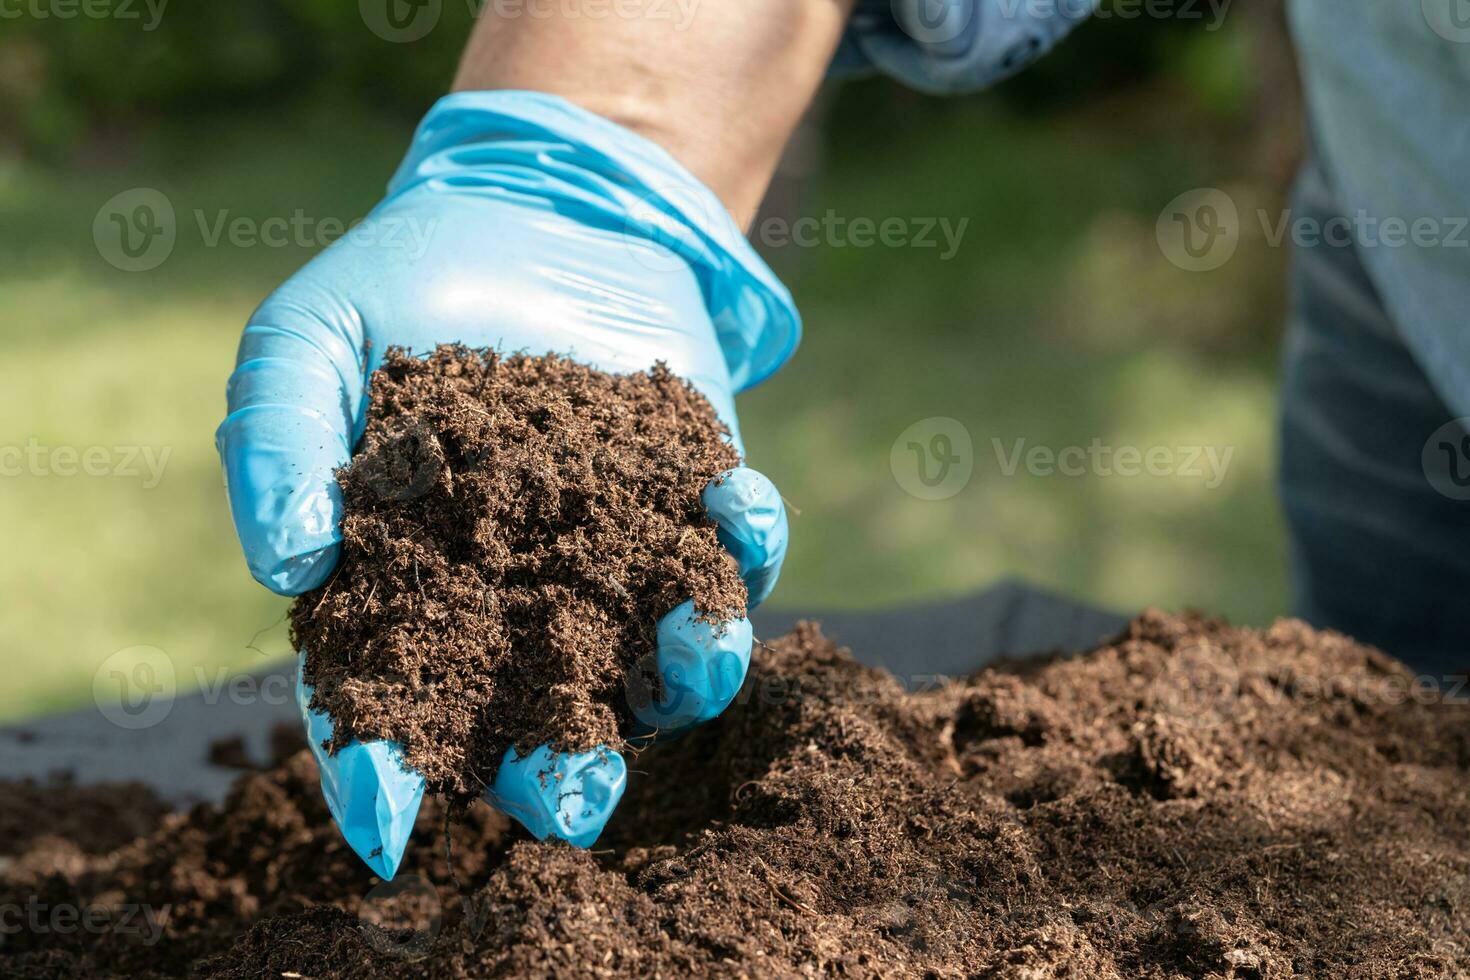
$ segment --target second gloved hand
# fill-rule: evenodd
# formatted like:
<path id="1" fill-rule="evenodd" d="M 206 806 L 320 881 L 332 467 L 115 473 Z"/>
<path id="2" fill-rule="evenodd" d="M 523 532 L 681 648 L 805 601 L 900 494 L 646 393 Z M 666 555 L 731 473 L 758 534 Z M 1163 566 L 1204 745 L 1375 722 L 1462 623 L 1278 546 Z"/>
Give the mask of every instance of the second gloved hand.
<path id="1" fill-rule="evenodd" d="M 333 473 L 349 460 L 364 427 L 365 383 L 391 345 L 424 355 L 441 343 L 566 355 L 607 372 L 643 370 L 662 360 L 707 396 L 741 448 L 733 395 L 779 369 L 795 347 L 800 325 L 789 295 L 750 247 L 715 197 L 658 146 L 556 97 L 524 92 L 459 93 L 442 99 L 425 117 L 385 199 L 366 220 L 301 270 L 260 305 L 244 331 L 228 393 L 229 414 L 216 432 L 234 520 L 252 575 L 280 594 L 295 595 L 324 583 L 339 559 L 341 500 Z M 298 693 L 328 803 L 348 842 L 381 877 L 395 874 L 423 794 L 423 777 L 403 767 L 397 746 L 355 743 L 330 756 L 321 749 L 332 721 L 310 709 L 311 688 L 300 683 Z M 622 795 L 627 766 L 614 750 L 559 755 L 543 747 L 523 757 L 508 753 L 486 798 L 541 837 L 555 835 L 585 847 L 594 841 Z M 662 700 L 633 706 L 641 723 L 659 731 L 682 728 L 715 717 L 732 699 L 744 678 L 753 639 L 744 619 L 715 628 L 697 621 L 687 601 L 656 624 Z M 764 476 L 741 466 L 710 485 L 703 496 L 723 542 L 738 561 L 752 608 L 770 594 L 786 550 L 787 524 L 780 496 Z"/>
<path id="2" fill-rule="evenodd" d="M 846 75 L 876 69 L 917 90 L 934 95 L 948 95 L 978 91 L 1012 76 L 1043 55 L 1093 12 L 1099 0 L 859 0 L 832 66 L 833 74 Z"/>

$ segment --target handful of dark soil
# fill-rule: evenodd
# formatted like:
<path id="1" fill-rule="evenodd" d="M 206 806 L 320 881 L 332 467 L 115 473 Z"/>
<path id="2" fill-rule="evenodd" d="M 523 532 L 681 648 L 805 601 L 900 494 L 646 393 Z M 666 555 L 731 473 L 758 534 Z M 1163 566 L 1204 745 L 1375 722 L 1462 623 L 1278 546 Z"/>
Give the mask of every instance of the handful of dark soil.
<path id="1" fill-rule="evenodd" d="M 527 753 L 543 743 L 574 752 L 619 745 L 628 720 L 624 686 L 630 672 L 651 669 L 656 620 L 692 596 L 698 613 L 714 622 L 745 614 L 746 593 L 734 561 L 721 545 L 699 495 L 712 479 L 740 462 L 723 426 L 704 397 L 660 364 L 646 373 L 607 374 L 556 356 L 532 357 L 443 346 L 425 361 L 392 349 L 371 382 L 365 434 L 353 461 L 339 473 L 344 508 L 341 566 L 323 587 L 301 596 L 290 611 L 294 642 L 307 651 L 304 678 L 316 688 L 312 706 L 334 717 L 336 741 L 387 739 L 403 743 L 407 761 L 426 777 L 428 788 L 461 804 L 482 794 L 510 746 Z M 638 679 L 657 691 L 656 675 Z"/>
<path id="2" fill-rule="evenodd" d="M 226 804 L 170 816 L 140 840 L 101 854 L 65 823 L 0 866 L 0 908 L 143 905 L 164 927 L 157 943 L 124 928 L 62 931 L 24 927 L 0 938 L 0 976 L 67 978 L 121 975 L 237 977 L 732 977 L 775 976 L 1054 978 L 1464 977 L 1470 974 L 1470 707 L 1418 687 L 1409 671 L 1380 653 L 1288 620 L 1262 631 L 1149 613 L 1111 644 L 1075 658 L 1007 665 L 912 695 L 890 676 L 858 665 L 810 625 L 755 651 L 747 688 L 721 719 L 639 757 L 642 768 L 679 769 L 682 778 L 633 780 L 596 853 L 532 839 L 482 804 L 449 828 L 441 801 L 426 800 L 397 880 L 369 888 L 327 814 L 307 752 L 239 780 Z M 0 784 L 0 825 L 44 825 L 71 806 L 71 791 L 19 792 Z M 93 788 L 89 809 L 109 813 Z"/>

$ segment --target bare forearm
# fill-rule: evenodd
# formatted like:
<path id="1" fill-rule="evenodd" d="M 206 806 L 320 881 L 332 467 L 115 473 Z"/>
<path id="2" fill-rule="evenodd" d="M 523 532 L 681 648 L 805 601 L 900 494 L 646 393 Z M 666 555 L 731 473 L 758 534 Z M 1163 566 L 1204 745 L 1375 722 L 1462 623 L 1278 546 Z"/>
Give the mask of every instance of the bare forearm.
<path id="1" fill-rule="evenodd" d="M 599 7 L 604 16 L 500 17 L 490 4 L 474 30 L 454 83 L 455 90 L 523 89 L 556 94 L 624 126 L 663 146 L 719 196 L 744 228 L 750 225 L 787 141 L 812 98 L 830 60 L 854 0 L 694 0 L 688 5 L 635 0 Z"/>

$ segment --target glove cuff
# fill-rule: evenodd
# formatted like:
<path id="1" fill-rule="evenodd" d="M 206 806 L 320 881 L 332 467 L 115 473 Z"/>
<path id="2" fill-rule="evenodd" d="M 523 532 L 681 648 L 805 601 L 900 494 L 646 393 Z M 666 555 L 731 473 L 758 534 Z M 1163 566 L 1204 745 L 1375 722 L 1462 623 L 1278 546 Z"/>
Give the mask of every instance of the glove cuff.
<path id="1" fill-rule="evenodd" d="M 407 155 L 389 185 L 389 198 L 425 183 L 438 183 L 444 191 L 492 182 L 498 191 L 596 227 L 654 241 L 687 262 L 696 275 L 736 392 L 764 381 L 790 358 L 800 338 L 800 318 L 789 292 L 751 246 L 717 197 L 664 149 L 629 130 L 555 95 L 526 91 L 459 92 L 441 98 L 421 121 Z"/>

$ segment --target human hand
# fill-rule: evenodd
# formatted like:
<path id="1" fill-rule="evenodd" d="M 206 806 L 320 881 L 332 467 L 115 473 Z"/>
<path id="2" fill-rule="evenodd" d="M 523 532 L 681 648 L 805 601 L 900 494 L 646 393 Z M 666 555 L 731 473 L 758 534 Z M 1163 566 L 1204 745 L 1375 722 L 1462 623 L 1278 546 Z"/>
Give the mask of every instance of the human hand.
<path id="1" fill-rule="evenodd" d="M 715 197 L 656 145 L 560 99 L 528 92 L 464 92 L 444 98 L 425 117 L 385 199 L 361 225 L 309 263 L 257 308 L 244 332 L 228 392 L 229 414 L 216 432 L 234 520 L 252 575 L 282 595 L 297 595 L 323 583 L 339 559 L 341 500 L 335 476 L 363 432 L 366 382 L 390 345 L 424 355 L 445 341 L 531 353 L 561 353 L 608 372 L 642 371 L 661 359 L 709 399 L 744 455 L 732 396 L 775 372 L 794 350 L 800 325 L 789 295 L 749 246 Z M 350 844 L 385 879 L 395 874 L 421 799 L 424 779 L 404 766 L 394 745 L 355 743 L 328 756 L 322 748 L 331 720 L 310 710 L 310 687 L 297 688 L 329 806 Z M 593 843 L 621 797 L 627 766 L 614 750 L 558 755 L 545 746 L 520 759 L 508 753 L 486 798 L 541 837 L 556 835 L 583 847 Z M 633 707 L 641 723 L 658 730 L 680 729 L 715 717 L 739 691 L 753 640 L 745 619 L 715 627 L 696 621 L 688 601 L 657 623 L 657 662 L 664 686 L 661 700 Z M 722 541 L 738 562 L 752 608 L 771 592 L 784 557 L 788 528 L 780 496 L 766 478 L 742 465 L 710 485 L 703 497 Z"/>
<path id="2" fill-rule="evenodd" d="M 1093 11 L 1099 0 L 859 0 L 833 63 L 833 72 L 840 75 L 876 69 L 919 91 L 939 96 L 980 90 L 1008 78 L 1042 56 Z"/>

